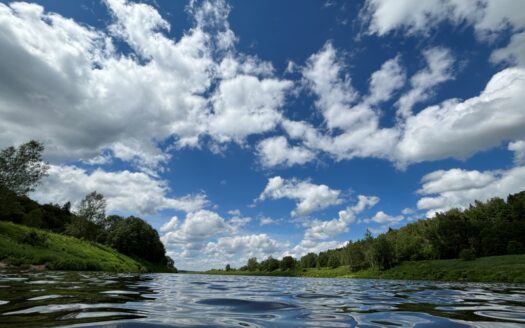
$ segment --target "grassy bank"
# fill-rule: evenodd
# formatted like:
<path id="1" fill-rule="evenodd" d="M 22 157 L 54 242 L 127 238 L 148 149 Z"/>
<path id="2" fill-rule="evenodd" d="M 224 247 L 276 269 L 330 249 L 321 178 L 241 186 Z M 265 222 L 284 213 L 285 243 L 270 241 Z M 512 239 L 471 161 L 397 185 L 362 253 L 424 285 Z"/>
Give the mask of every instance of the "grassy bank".
<path id="1" fill-rule="evenodd" d="M 0 261 L 3 266 L 11 266 L 23 268 L 28 268 L 37 266 L 42 269 L 59 270 L 75 270 L 98 271 L 127 272 L 158 271 L 149 267 L 148 263 L 139 262 L 108 247 L 95 243 L 89 242 L 66 236 L 7 222 L 0 222 Z"/>
<path id="2" fill-rule="evenodd" d="M 373 270 L 366 270 L 355 272 L 351 272 L 347 266 L 341 266 L 335 269 L 329 268 L 313 268 L 298 270 L 286 271 L 277 270 L 273 272 L 261 272 L 235 271 L 211 270 L 205 273 L 213 274 L 271 276 L 284 276 L 338 278 L 363 278 L 425 280 L 469 281 L 478 282 L 502 282 L 525 283 L 525 255 L 506 255 L 504 256 L 483 257 L 472 261 L 465 261 L 457 259 L 451 260 L 435 260 L 411 262 L 405 262 L 391 269 L 383 271 Z"/>

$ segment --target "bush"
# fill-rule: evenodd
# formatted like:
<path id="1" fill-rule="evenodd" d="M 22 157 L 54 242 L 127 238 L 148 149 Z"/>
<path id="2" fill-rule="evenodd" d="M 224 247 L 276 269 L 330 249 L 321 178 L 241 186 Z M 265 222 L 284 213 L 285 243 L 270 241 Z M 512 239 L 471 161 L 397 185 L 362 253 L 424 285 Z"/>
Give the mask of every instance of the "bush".
<path id="1" fill-rule="evenodd" d="M 43 234 L 39 234 L 34 231 L 25 234 L 21 237 L 19 241 L 22 243 L 27 244 L 33 246 L 46 247 L 47 245 L 47 237 Z"/>
<path id="2" fill-rule="evenodd" d="M 470 249 L 464 249 L 460 251 L 459 255 L 460 259 L 464 260 L 465 261 L 470 261 L 475 259 L 476 257 L 474 250 L 469 248 Z"/>
<path id="3" fill-rule="evenodd" d="M 508 242 L 507 247 L 507 253 L 512 255 L 525 253 L 525 250 L 522 243 L 519 242 L 514 240 L 512 240 Z"/>

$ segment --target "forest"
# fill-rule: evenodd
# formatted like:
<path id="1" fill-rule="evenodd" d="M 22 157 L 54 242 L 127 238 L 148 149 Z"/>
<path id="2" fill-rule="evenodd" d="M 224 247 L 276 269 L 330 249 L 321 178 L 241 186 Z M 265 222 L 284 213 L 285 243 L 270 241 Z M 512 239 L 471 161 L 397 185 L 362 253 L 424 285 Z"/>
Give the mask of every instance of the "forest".
<path id="1" fill-rule="evenodd" d="M 397 229 L 391 229 L 374 237 L 368 229 L 363 239 L 356 241 L 349 241 L 344 247 L 317 253 L 309 253 L 297 259 L 287 255 L 280 260 L 270 257 L 260 262 L 255 258 L 250 258 L 245 265 L 239 268 L 240 271 L 251 271 L 272 272 L 278 269 L 284 270 L 348 266 L 351 273 L 368 269 L 387 270 L 407 261 L 452 259 L 473 260 L 480 257 L 521 254 L 525 253 L 525 191 L 507 196 L 506 200 L 497 197 L 484 202 L 476 201 L 465 209 L 452 209 L 442 213 L 438 213 L 432 218 L 422 219 Z M 231 267 L 227 265 L 224 270 L 231 271 Z"/>
<path id="2" fill-rule="evenodd" d="M 40 181 L 46 174 L 48 166 L 42 159 L 43 145 L 36 141 L 31 141 L 18 147 L 9 147 L 0 151 L 0 221 L 7 221 L 17 224 L 61 234 L 94 243 L 108 246 L 123 254 L 158 267 L 164 267 L 172 271 L 176 271 L 173 260 L 167 256 L 165 249 L 156 230 L 140 217 L 130 216 L 126 218 L 116 215 L 106 215 L 106 201 L 103 195 L 95 191 L 88 194 L 80 203 L 77 209 L 73 211 L 69 202 L 62 204 L 46 204 L 42 205 L 27 197 L 27 193 L 34 190 Z M 24 238 L 25 242 L 31 244 L 39 243 L 42 237 L 34 232 Z"/>

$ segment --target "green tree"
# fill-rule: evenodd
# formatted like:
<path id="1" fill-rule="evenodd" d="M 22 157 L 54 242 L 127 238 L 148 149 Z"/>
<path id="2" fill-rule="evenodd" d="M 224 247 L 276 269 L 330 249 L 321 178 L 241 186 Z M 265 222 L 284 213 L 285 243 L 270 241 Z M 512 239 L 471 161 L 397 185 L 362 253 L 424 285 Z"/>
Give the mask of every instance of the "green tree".
<path id="1" fill-rule="evenodd" d="M 230 264 L 227 264 L 225 267 L 225 271 L 231 271 L 231 267 Z"/>
<path id="2" fill-rule="evenodd" d="M 336 253 L 331 253 L 329 256 L 328 262 L 327 265 L 332 268 L 336 268 L 340 266 L 340 263 L 339 258 Z"/>
<path id="3" fill-rule="evenodd" d="M 92 241 L 96 241 L 100 233 L 100 228 L 99 226 L 83 217 L 73 216 L 70 223 L 66 224 L 64 233 L 73 237 L 86 240 Z"/>
<path id="4" fill-rule="evenodd" d="M 316 267 L 317 261 L 317 254 L 311 252 L 301 257 L 300 261 L 301 267 L 306 268 L 311 268 Z"/>
<path id="5" fill-rule="evenodd" d="M 105 215 L 106 201 L 103 195 L 94 191 L 85 196 L 85 198 L 81 202 L 79 206 L 78 213 L 79 216 L 83 217 L 92 222 L 99 225 L 105 225 Z"/>
<path id="6" fill-rule="evenodd" d="M 280 263 L 280 266 L 281 270 L 291 270 L 295 269 L 296 265 L 296 260 L 291 256 L 287 256 L 283 257 Z"/>
<path id="7" fill-rule="evenodd" d="M 112 226 L 108 232 L 107 241 L 108 245 L 122 253 L 133 257 L 137 257 L 151 262 L 166 265 L 165 249 L 159 237 L 158 232 L 143 220 L 137 217 L 131 216 L 123 220 L 118 221 Z"/>
<path id="8" fill-rule="evenodd" d="M 259 266 L 261 271 L 271 272 L 276 270 L 280 267 L 280 263 L 279 260 L 275 259 L 271 256 L 269 256 L 266 260 L 262 261 Z"/>
<path id="9" fill-rule="evenodd" d="M 388 240 L 386 234 L 382 234 L 375 239 L 373 243 L 372 250 L 374 265 L 375 266 L 382 270 L 388 269 L 392 267 L 394 263 L 394 257 L 393 248 L 391 244 Z"/>
<path id="10" fill-rule="evenodd" d="M 247 263 L 247 267 L 246 265 L 248 271 L 256 271 L 258 269 L 259 265 L 257 258 L 253 257 L 249 259 L 248 259 Z"/>
<path id="11" fill-rule="evenodd" d="M 42 154 L 44 147 L 42 143 L 32 140 L 16 148 L 12 146 L 0 151 L 0 184 L 8 189 L 13 191 L 19 195 L 23 195 L 35 190 L 42 177 L 46 176 L 50 166 L 42 160 Z"/>

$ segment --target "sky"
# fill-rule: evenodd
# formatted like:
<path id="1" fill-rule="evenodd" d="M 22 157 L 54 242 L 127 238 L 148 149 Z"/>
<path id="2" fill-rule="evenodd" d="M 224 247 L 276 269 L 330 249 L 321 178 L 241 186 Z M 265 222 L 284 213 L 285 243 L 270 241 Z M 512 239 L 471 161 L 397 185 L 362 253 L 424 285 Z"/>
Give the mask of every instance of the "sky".
<path id="1" fill-rule="evenodd" d="M 72 203 L 74 208 L 86 194 L 96 190 L 107 198 L 107 213 L 140 216 L 158 230 L 164 245 L 179 269 L 194 270 L 242 266 L 248 258 L 299 256 L 340 246 L 363 237 L 367 228 L 375 234 L 432 216 L 441 211 L 525 190 L 525 2 L 518 0 L 488 0 L 240 1 L 132 1 L 120 0 L 50 1 L 28 2 L 0 1 L 0 147 L 19 145 L 32 139 L 45 143 L 44 157 L 50 164 L 49 174 L 29 197 L 44 203 Z"/>

